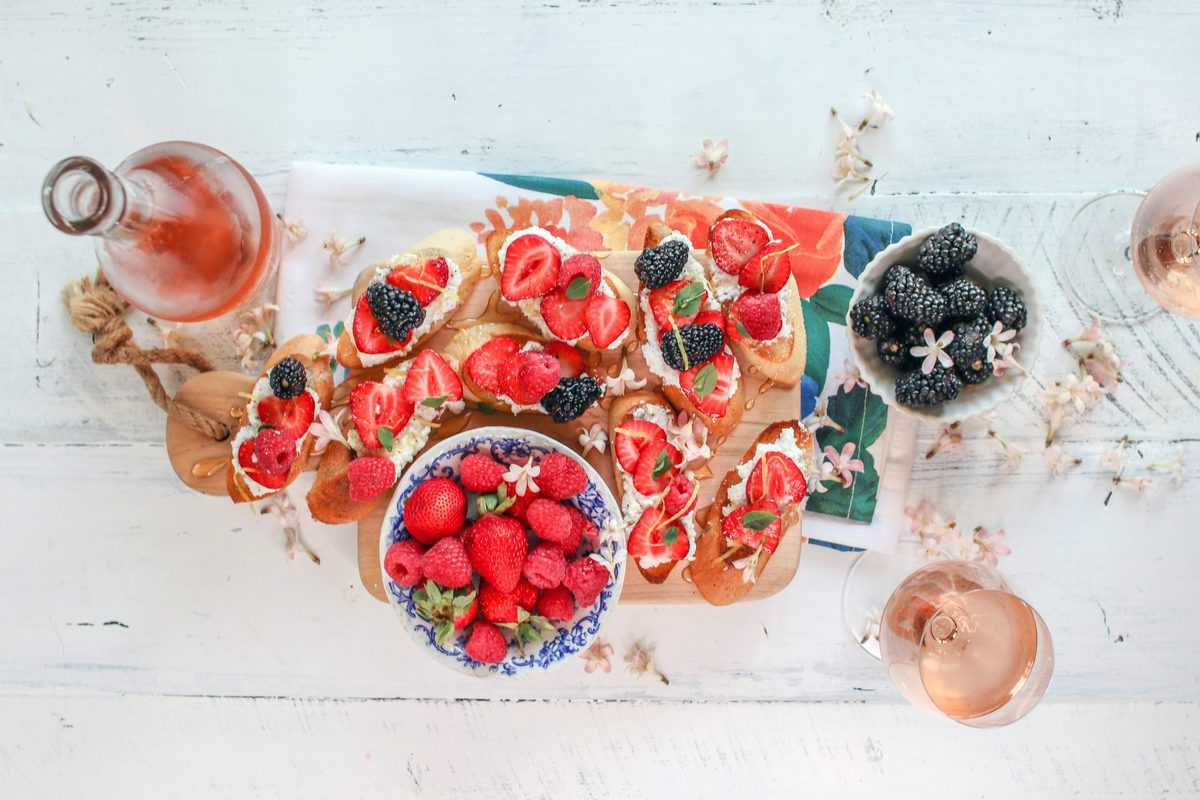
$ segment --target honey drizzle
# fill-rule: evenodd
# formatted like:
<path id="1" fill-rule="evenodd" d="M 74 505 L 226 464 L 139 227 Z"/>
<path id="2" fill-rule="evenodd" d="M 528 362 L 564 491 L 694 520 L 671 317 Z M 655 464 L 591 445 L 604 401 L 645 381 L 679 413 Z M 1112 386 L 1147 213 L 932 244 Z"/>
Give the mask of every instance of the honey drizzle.
<path id="1" fill-rule="evenodd" d="M 201 459 L 194 463 L 191 469 L 192 476 L 198 478 L 208 478 L 213 476 L 227 465 L 231 461 L 229 457 L 224 456 L 220 457 L 212 457 Z"/>

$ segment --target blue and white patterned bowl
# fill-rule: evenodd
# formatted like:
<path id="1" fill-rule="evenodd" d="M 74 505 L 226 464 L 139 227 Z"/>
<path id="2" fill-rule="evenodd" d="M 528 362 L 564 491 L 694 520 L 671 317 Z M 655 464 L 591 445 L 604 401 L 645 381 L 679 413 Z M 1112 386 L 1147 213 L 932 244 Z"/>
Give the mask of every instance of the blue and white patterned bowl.
<path id="1" fill-rule="evenodd" d="M 486 427 L 467 430 L 434 445 L 414 462 L 398 481 L 381 529 L 379 555 L 386 593 L 414 640 L 439 661 L 459 671 L 476 676 L 507 675 L 546 670 L 588 647 L 599 631 L 602 618 L 617 603 L 623 583 L 626 555 L 620 525 L 620 508 L 610 489 L 593 468 L 573 451 L 547 436 L 530 430 L 505 427 Z M 458 478 L 462 458 L 477 452 L 486 452 L 502 465 L 556 452 L 569 456 L 583 467 L 588 480 L 587 488 L 573 500 L 579 509 L 600 530 L 600 541 L 594 553 L 603 558 L 610 568 L 611 579 L 591 608 L 579 609 L 569 625 L 560 625 L 558 635 L 537 645 L 527 645 L 524 655 L 511 646 L 508 657 L 499 664 L 482 664 L 465 654 L 466 634 L 458 633 L 443 645 L 437 644 L 433 625 L 418 615 L 412 595 L 414 589 L 394 583 L 382 569 L 384 554 L 393 543 L 409 538 L 400 509 L 419 483 L 434 477 Z"/>

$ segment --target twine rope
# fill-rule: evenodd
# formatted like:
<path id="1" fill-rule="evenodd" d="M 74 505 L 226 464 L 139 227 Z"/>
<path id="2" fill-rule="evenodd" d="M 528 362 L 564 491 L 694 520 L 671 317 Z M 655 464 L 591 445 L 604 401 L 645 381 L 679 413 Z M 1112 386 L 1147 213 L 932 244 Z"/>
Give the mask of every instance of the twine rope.
<path id="1" fill-rule="evenodd" d="M 124 317 L 130 306 L 128 302 L 119 296 L 101 273 L 95 279 L 84 277 L 69 284 L 63 291 L 63 298 L 74 326 L 93 337 L 92 360 L 99 364 L 130 364 L 141 377 L 153 401 L 169 415 L 176 418 L 192 429 L 217 441 L 226 440 L 231 433 L 228 425 L 173 399 L 166 391 L 152 364 L 184 364 L 202 372 L 211 371 L 214 367 L 204 356 L 194 351 L 179 347 L 142 349 L 132 340 L 133 334 Z"/>

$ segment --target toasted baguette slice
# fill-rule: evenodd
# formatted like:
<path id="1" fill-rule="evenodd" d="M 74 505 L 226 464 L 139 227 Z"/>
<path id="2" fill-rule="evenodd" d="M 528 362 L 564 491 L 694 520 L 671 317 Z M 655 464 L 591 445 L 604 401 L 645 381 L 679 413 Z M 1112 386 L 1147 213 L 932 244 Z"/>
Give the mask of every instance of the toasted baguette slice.
<path id="1" fill-rule="evenodd" d="M 607 270 L 602 270 L 602 279 L 612 290 L 615 297 L 626 305 L 630 311 L 629 328 L 631 332 L 621 344 L 627 343 L 637 330 L 639 310 L 637 300 L 632 291 L 619 276 Z M 547 339 L 558 339 L 547 326 L 543 320 L 534 318 L 529 315 L 515 303 L 503 299 L 506 305 L 519 311 L 538 330 L 540 335 Z M 599 348 L 593 342 L 588 332 L 573 345 L 586 352 L 602 353 L 620 349 L 620 345 L 613 344 L 606 348 Z"/>
<path id="2" fill-rule="evenodd" d="M 415 352 L 455 316 L 458 309 L 470 296 L 483 271 L 484 263 L 478 256 L 475 236 L 469 230 L 447 229 L 437 232 L 408 252 L 420 258 L 443 256 L 453 260 L 457 265 L 462 275 L 454 308 L 420 337 L 415 337 L 403 348 L 390 357 L 385 365 L 398 361 Z M 350 369 L 358 369 L 364 366 L 353 338 L 352 321 L 339 337 L 337 357 L 338 363 Z M 365 268 L 356 279 L 352 296 L 352 313 L 362 295 L 375 278 L 376 263 Z"/>
<path id="3" fill-rule="evenodd" d="M 320 401 L 318 411 L 329 407 L 333 393 L 333 378 L 327 357 L 321 355 L 326 343 L 316 335 L 301 335 L 288 340 L 274 352 L 260 372 L 259 379 L 267 375 L 276 364 L 288 357 L 294 357 L 305 367 L 307 374 L 307 386 L 316 392 Z M 311 435 L 305 435 L 301 448 L 293 463 L 283 487 L 263 495 L 254 496 L 241 475 L 234 467 L 238 455 L 234 452 L 226 471 L 226 488 L 231 499 L 236 503 L 264 499 L 284 489 L 294 481 L 305 468 L 315 442 Z"/>
<path id="4" fill-rule="evenodd" d="M 771 553 L 762 550 L 753 569 L 753 580 L 747 580 L 744 571 L 733 566 L 733 562 L 753 554 L 751 548 L 741 547 L 723 558 L 727 547 L 722 527 L 728 491 L 740 479 L 735 469 L 731 469 L 722 480 L 712 506 L 708 510 L 703 529 L 697 544 L 695 558 L 691 568 L 692 581 L 705 600 L 714 605 L 728 605 L 741 599 L 749 593 L 768 565 Z M 806 476 L 814 476 L 812 436 L 806 428 L 794 421 L 775 422 L 763 430 L 740 459 L 739 466 L 753 459 L 758 444 L 776 441 L 787 428 L 792 430 L 801 449 L 806 455 L 806 463 L 799 465 Z M 799 536 L 801 517 L 806 500 L 783 509 L 781 539 L 791 533 Z"/>
<path id="5" fill-rule="evenodd" d="M 800 295 L 793 275 L 779 293 L 782 312 L 791 328 L 790 335 L 770 342 L 761 342 L 748 338 L 731 339 L 731 346 L 741 363 L 777 385 L 785 387 L 794 386 L 802 378 L 806 365 L 807 341 Z"/>

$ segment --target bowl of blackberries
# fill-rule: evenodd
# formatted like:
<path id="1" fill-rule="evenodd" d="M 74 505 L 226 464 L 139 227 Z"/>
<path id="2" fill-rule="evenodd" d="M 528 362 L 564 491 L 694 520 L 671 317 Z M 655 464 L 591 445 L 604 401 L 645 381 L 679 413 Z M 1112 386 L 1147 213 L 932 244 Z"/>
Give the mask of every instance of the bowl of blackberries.
<path id="1" fill-rule="evenodd" d="M 913 233 L 883 250 L 865 267 L 851 302 L 847 326 L 853 355 L 864 379 L 889 405 L 913 416 L 947 423 L 972 417 L 994 409 L 1015 394 L 1024 370 L 1031 367 L 1036 357 L 1039 315 L 1033 284 L 1020 260 L 998 240 L 954 223 Z"/>

